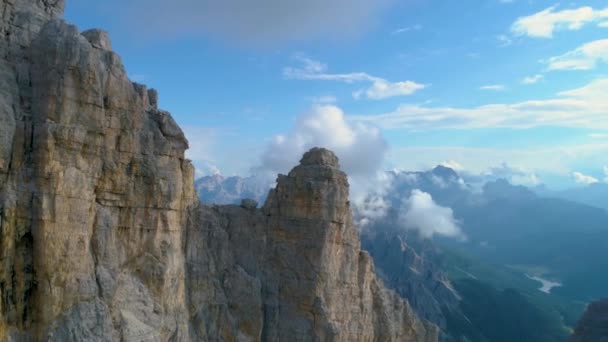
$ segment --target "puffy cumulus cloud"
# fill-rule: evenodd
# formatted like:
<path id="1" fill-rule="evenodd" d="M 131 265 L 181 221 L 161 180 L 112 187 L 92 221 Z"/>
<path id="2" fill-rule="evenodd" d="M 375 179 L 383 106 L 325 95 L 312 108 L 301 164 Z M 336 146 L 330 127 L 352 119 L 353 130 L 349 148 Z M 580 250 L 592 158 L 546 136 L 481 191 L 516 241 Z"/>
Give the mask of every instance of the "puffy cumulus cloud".
<path id="1" fill-rule="evenodd" d="M 394 189 L 395 173 L 379 171 L 374 174 L 369 176 L 350 177 L 349 181 L 350 185 L 350 200 L 353 211 L 353 215 L 355 223 L 358 229 L 363 230 L 367 229 L 369 225 L 375 222 L 380 221 L 386 217 L 392 206 L 391 202 L 388 195 L 390 191 Z"/>
<path id="2" fill-rule="evenodd" d="M 392 112 L 382 114 L 357 116 L 352 119 L 361 122 L 371 122 L 383 128 L 390 129 L 443 129 L 494 128 L 498 127 L 517 128 L 526 128 L 542 126 L 556 126 L 586 128 L 608 128 L 608 98 L 606 94 L 608 90 L 608 78 L 595 80 L 580 88 L 561 92 L 552 98 L 535 100 L 513 103 L 498 103 L 469 108 L 440 107 L 406 104 L 400 106 Z"/>
<path id="3" fill-rule="evenodd" d="M 517 35 L 524 35 L 537 38 L 552 38 L 555 31 L 559 29 L 578 30 L 588 23 L 600 21 L 608 17 L 608 8 L 600 10 L 587 6 L 581 7 L 574 9 L 568 9 L 557 11 L 555 6 L 553 6 L 531 15 L 518 18 L 511 26 L 511 31 Z"/>
<path id="4" fill-rule="evenodd" d="M 318 61 L 314 60 L 302 55 L 297 55 L 293 57 L 301 64 L 299 67 L 286 67 L 283 71 L 283 76 L 288 79 L 335 81 L 347 83 L 353 83 L 366 82 L 371 84 L 370 86 L 353 92 L 353 98 L 358 99 L 365 98 L 375 100 L 379 100 L 392 97 L 410 95 L 417 91 L 425 88 L 425 85 L 411 81 L 390 82 L 382 78 L 371 75 L 364 72 L 357 72 L 340 74 L 328 73 L 326 65 Z"/>
<path id="5" fill-rule="evenodd" d="M 548 69 L 551 70 L 589 70 L 594 69 L 601 63 L 608 63 L 608 38 L 587 43 L 579 47 L 560 56 L 552 57 L 547 61 Z"/>
<path id="6" fill-rule="evenodd" d="M 423 237 L 428 238 L 438 235 L 464 240 L 465 236 L 454 216 L 451 208 L 443 207 L 435 203 L 430 194 L 419 190 L 413 190 L 410 196 L 404 203 L 399 214 L 399 221 L 405 229 L 414 230 L 418 231 Z"/>
<path id="7" fill-rule="evenodd" d="M 598 179 L 592 176 L 586 175 L 580 172 L 573 172 L 572 175 L 576 183 L 585 184 L 590 184 L 599 183 Z"/>
<path id="8" fill-rule="evenodd" d="M 227 39 L 242 44 L 257 44 L 270 45 L 289 41 L 331 37 L 336 38 L 356 36 L 375 24 L 384 10 L 389 7 L 393 0 L 254 0 L 133 0 L 121 5 L 122 11 L 116 15 L 130 27 L 143 27 L 146 34 L 183 35 L 203 35 Z"/>
<path id="9" fill-rule="evenodd" d="M 261 165 L 257 171 L 268 171 L 272 173 L 280 172 L 285 173 L 297 164 L 303 153 L 314 146 L 329 148 L 339 157 L 342 169 L 351 176 L 365 178 L 375 176 L 383 161 L 387 149 L 387 145 L 378 128 L 360 123 L 351 123 L 347 121 L 344 113 L 339 107 L 331 105 L 314 105 L 310 111 L 297 118 L 295 125 L 289 133 L 275 136 L 266 148 L 261 157 Z"/>

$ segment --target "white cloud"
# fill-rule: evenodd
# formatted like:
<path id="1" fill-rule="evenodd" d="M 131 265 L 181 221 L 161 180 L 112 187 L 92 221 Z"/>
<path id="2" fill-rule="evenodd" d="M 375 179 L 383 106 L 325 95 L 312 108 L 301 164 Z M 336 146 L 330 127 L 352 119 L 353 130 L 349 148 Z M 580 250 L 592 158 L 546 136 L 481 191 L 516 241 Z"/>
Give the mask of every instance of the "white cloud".
<path id="1" fill-rule="evenodd" d="M 608 21 L 603 21 L 605 22 L 600 22 L 598 25 L 598 27 L 604 28 L 608 28 Z"/>
<path id="2" fill-rule="evenodd" d="M 132 0 L 124 3 L 116 0 L 109 0 L 103 3 L 109 9 L 121 8 L 121 11 L 115 11 L 117 19 L 130 28 L 141 29 L 140 33 L 154 37 L 158 35 L 201 35 L 220 38 L 247 45 L 256 44 L 268 45 L 285 42 L 318 38 L 331 39 L 356 36 L 378 23 L 382 13 L 390 6 L 393 0 L 309 0 L 305 1 L 295 0 L 171 0 Z M 151 23 L 162 23 L 162 25 L 148 25 Z"/>
<path id="3" fill-rule="evenodd" d="M 419 190 L 413 190 L 409 198 L 404 201 L 404 205 L 399 214 L 399 220 L 405 229 L 414 230 L 418 231 L 423 237 L 430 238 L 436 235 L 445 236 L 464 240 L 465 237 L 457 221 L 453 216 L 453 212 L 451 208 L 443 207 L 435 203 L 430 194 Z"/>
<path id="4" fill-rule="evenodd" d="M 608 138 L 608 133 L 589 133 L 588 136 L 595 139 L 604 139 Z"/>
<path id="5" fill-rule="evenodd" d="M 548 60 L 548 70 L 590 70 L 596 68 L 599 63 L 608 63 L 608 39 L 603 39 L 590 42 L 583 45 L 560 56 L 553 57 Z"/>
<path id="6" fill-rule="evenodd" d="M 364 97 L 375 100 L 385 99 L 392 97 L 408 95 L 412 94 L 418 90 L 425 88 L 425 86 L 412 81 L 394 82 L 390 82 L 376 77 L 373 81 L 372 86 L 366 89 L 357 91 L 352 95 L 357 99 Z"/>
<path id="7" fill-rule="evenodd" d="M 431 129 L 454 128 L 459 129 L 496 127 L 525 128 L 541 126 L 557 126 L 602 129 L 608 127 L 608 96 L 608 78 L 593 81 L 583 87 L 558 93 L 554 98 L 538 100 L 532 100 L 509 104 L 491 104 L 470 108 L 434 107 L 405 104 L 398 107 L 395 111 L 377 115 L 363 115 L 352 118 L 361 122 L 371 122 L 383 128 L 390 129 Z"/>
<path id="8" fill-rule="evenodd" d="M 262 155 L 260 171 L 268 171 L 272 173 L 285 173 L 295 166 L 304 152 L 313 147 L 324 147 L 334 151 L 339 158 L 342 169 L 354 177 L 373 177 L 380 168 L 387 150 L 387 145 L 379 129 L 362 123 L 350 123 L 346 121 L 345 115 L 341 109 L 332 105 L 314 105 L 311 110 L 298 118 L 292 131 L 286 134 L 275 136 Z"/>
<path id="9" fill-rule="evenodd" d="M 608 183 L 608 167 L 606 166 L 603 167 L 604 178 L 604 182 Z"/>
<path id="10" fill-rule="evenodd" d="M 400 28 L 393 31 L 392 32 L 393 35 L 414 31 L 418 31 L 422 29 L 422 25 L 417 24 L 417 25 L 405 27 Z"/>
<path id="11" fill-rule="evenodd" d="M 480 87 L 480 90 L 501 91 L 503 91 L 506 89 L 504 85 L 499 84 L 495 84 L 493 85 L 485 85 Z"/>
<path id="12" fill-rule="evenodd" d="M 362 72 L 358 72 L 342 74 L 335 74 L 327 73 L 327 66 L 324 64 L 301 55 L 296 55 L 295 59 L 299 61 L 302 65 L 301 67 L 286 67 L 283 71 L 283 76 L 288 79 L 307 80 L 313 80 L 336 81 L 348 83 L 363 82 L 367 82 L 372 83 L 370 87 L 358 90 L 353 93 L 353 97 L 357 99 L 364 97 L 369 99 L 378 100 L 398 96 L 410 95 L 417 91 L 425 88 L 427 86 L 412 81 L 390 82 L 384 79 Z"/>
<path id="13" fill-rule="evenodd" d="M 359 177 L 355 179 L 350 178 L 350 201 L 351 201 L 357 226 L 361 229 L 365 228 L 368 224 L 378 220 L 384 218 L 391 207 L 391 203 L 386 199 L 387 192 L 391 190 L 391 187 L 394 176 L 386 172 L 380 171 L 374 176 Z"/>
<path id="14" fill-rule="evenodd" d="M 601 20 L 608 17 L 608 8 L 601 10 L 597 10 L 587 6 L 574 9 L 570 9 L 557 11 L 555 5 L 532 15 L 518 18 L 511 26 L 511 31 L 517 35 L 525 35 L 537 38 L 552 38 L 555 31 L 560 29 L 575 30 L 582 28 L 585 24 Z"/>
<path id="15" fill-rule="evenodd" d="M 587 175 L 583 174 L 580 172 L 573 172 L 572 175 L 573 176 L 576 183 L 587 184 L 593 184 L 598 182 L 598 179 L 594 177 Z"/>
<path id="16" fill-rule="evenodd" d="M 536 74 L 536 75 L 525 77 L 522 81 L 523 84 L 533 84 L 537 83 L 544 78 L 544 76 L 540 74 Z"/>

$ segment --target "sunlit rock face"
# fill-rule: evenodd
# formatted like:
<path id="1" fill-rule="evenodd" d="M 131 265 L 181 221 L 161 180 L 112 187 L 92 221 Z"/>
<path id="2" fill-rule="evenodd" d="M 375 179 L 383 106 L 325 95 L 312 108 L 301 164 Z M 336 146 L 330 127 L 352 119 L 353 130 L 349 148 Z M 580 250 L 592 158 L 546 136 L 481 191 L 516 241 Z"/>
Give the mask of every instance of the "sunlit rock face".
<path id="1" fill-rule="evenodd" d="M 436 328 L 419 320 L 404 300 L 385 289 L 376 276 L 371 259 L 366 252 L 361 251 L 358 232 L 353 224 L 348 199 L 348 184 L 346 176 L 339 168 L 337 159 L 333 153 L 324 149 L 313 149 L 304 155 L 300 164 L 287 175 L 279 175 L 276 188 L 271 191 L 261 211 L 247 206 L 200 206 L 195 211 L 194 224 L 189 225 L 187 242 L 188 286 L 191 292 L 193 325 L 199 339 L 210 340 L 223 336 L 231 339 L 285 341 L 435 341 L 437 336 Z M 217 303 L 225 305 L 219 310 Z"/>
<path id="2" fill-rule="evenodd" d="M 0 0 L 0 219 L 0 341 L 260 341 L 371 341 L 436 340 L 436 328 L 417 319 L 406 302 L 380 284 L 368 255 L 360 250 L 359 236 L 352 223 L 346 178 L 332 152 L 321 149 L 311 150 L 287 176 L 281 176 L 262 210 L 245 201 L 242 206 L 201 206 L 193 189 L 193 168 L 183 155 L 189 144 L 169 113 L 157 109 L 158 93 L 129 80 L 119 56 L 111 50 L 111 43 L 105 31 L 93 30 L 82 32 L 60 19 L 64 5 L 62 0 Z"/>

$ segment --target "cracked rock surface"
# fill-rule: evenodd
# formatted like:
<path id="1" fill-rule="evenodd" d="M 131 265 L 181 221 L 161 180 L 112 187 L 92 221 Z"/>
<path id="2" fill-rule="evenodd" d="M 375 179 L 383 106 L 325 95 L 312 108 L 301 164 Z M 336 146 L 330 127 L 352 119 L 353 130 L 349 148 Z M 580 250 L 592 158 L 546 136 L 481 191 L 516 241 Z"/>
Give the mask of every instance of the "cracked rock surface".
<path id="1" fill-rule="evenodd" d="M 436 341 L 436 327 L 419 320 L 404 300 L 386 289 L 376 276 L 370 256 L 361 251 L 359 236 L 353 224 L 348 199 L 348 182 L 332 152 L 313 148 L 287 176 L 281 175 L 261 210 L 250 201 L 242 206 L 201 206 L 193 189 L 194 168 L 183 156 L 189 144 L 170 114 L 157 108 L 158 94 L 145 86 L 131 82 L 105 31 L 96 30 L 81 31 L 62 20 L 64 0 L 0 0 L 0 207 L 0 341 Z"/>

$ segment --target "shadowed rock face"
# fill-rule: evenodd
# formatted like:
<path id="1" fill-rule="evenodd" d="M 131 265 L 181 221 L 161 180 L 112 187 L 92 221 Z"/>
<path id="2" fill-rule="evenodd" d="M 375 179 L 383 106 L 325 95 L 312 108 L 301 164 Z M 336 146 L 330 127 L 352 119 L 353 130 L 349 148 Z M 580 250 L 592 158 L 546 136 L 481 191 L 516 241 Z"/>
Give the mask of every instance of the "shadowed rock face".
<path id="1" fill-rule="evenodd" d="M 386 289 L 376 278 L 370 257 L 360 250 L 359 236 L 352 223 L 348 199 L 348 184 L 334 154 L 324 149 L 312 149 L 287 176 L 280 176 L 263 209 L 257 209 L 251 203 L 240 206 L 200 206 L 193 187 L 193 167 L 183 156 L 188 143 L 169 113 L 157 109 L 157 92 L 129 81 L 119 56 L 113 52 L 106 32 L 94 30 L 83 32 L 59 19 L 64 8 L 61 0 L 0 0 L 0 217 L 0 340 L 14 341 L 200 341 L 278 341 L 341 341 L 436 340 L 436 328 L 417 319 L 405 301 Z"/>
<path id="2" fill-rule="evenodd" d="M 575 331 L 570 340 L 572 342 L 608 342 L 608 298 L 591 303 L 576 327 Z"/>

